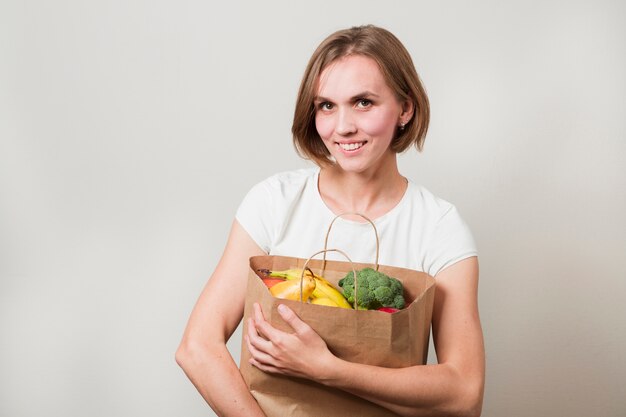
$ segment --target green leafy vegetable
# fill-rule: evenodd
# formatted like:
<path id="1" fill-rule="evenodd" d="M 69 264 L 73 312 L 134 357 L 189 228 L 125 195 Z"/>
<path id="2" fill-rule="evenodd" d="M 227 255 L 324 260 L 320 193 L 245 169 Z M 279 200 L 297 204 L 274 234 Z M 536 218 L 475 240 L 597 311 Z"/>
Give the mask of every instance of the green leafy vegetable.
<path id="1" fill-rule="evenodd" d="M 405 303 L 402 283 L 398 280 L 371 268 L 365 268 L 357 271 L 357 305 L 359 309 L 371 310 L 383 307 L 390 307 L 400 309 L 404 308 Z M 349 272 L 345 277 L 338 281 L 338 285 L 343 289 L 343 294 L 350 304 L 354 304 L 354 276 L 353 272 Z"/>

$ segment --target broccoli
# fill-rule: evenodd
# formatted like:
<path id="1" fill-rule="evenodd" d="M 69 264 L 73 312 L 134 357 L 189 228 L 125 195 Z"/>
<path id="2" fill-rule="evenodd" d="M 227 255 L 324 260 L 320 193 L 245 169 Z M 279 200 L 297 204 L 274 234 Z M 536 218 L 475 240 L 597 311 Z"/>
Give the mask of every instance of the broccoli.
<path id="1" fill-rule="evenodd" d="M 365 268 L 357 271 L 357 308 L 367 310 L 377 309 L 383 307 L 391 307 L 401 309 L 405 306 L 402 283 L 398 280 L 388 276 L 371 268 Z M 343 294 L 350 304 L 354 304 L 354 276 L 353 272 L 349 272 L 345 277 L 338 281 L 338 285 L 343 289 Z"/>

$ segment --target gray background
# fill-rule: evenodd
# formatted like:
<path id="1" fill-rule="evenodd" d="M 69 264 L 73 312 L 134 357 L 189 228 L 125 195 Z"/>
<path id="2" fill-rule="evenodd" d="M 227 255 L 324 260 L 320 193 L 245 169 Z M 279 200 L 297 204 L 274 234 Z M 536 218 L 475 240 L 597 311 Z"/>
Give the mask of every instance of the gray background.
<path id="1" fill-rule="evenodd" d="M 400 158 L 402 173 L 456 204 L 476 235 L 481 261 L 480 306 L 487 348 L 487 380 L 483 416 L 625 416 L 623 382 L 626 375 L 626 282 L 624 273 L 626 192 L 626 6 L 619 1 L 457 1 L 441 2 L 319 1 L 314 2 L 98 1 L 59 0 L 54 2 L 3 0 L 0 13 L 0 416 L 206 416 L 212 413 L 174 362 L 174 354 L 192 305 L 219 258 L 236 207 L 250 186 L 276 171 L 308 166 L 292 149 L 289 129 L 295 95 L 304 66 L 315 46 L 332 30 L 372 22 L 392 30 L 411 51 L 431 99 L 433 118 L 424 153 L 409 152 Z M 234 355 L 239 358 L 239 332 L 229 344 Z"/>

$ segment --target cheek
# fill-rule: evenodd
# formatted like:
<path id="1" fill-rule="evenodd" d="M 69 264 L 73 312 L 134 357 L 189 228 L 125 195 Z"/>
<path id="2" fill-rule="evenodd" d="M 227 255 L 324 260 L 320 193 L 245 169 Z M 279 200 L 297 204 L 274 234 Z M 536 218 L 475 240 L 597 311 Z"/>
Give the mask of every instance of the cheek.
<path id="1" fill-rule="evenodd" d="M 332 121 L 330 117 L 316 116 L 315 121 L 316 129 L 320 137 L 324 140 L 326 140 L 331 137 L 334 129 Z"/>
<path id="2" fill-rule="evenodd" d="M 379 114 L 375 115 L 372 115 L 373 117 L 366 118 L 362 120 L 361 127 L 363 131 L 372 136 L 388 136 L 392 135 L 395 131 L 396 123 L 396 117 L 391 114 Z"/>

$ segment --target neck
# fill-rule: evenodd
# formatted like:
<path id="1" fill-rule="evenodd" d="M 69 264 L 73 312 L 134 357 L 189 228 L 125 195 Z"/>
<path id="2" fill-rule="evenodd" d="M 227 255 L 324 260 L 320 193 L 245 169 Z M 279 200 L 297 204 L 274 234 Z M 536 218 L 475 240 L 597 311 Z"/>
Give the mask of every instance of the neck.
<path id="1" fill-rule="evenodd" d="M 407 181 L 398 171 L 395 153 L 392 159 L 385 165 L 384 169 L 380 169 L 363 172 L 346 172 L 337 165 L 321 168 L 318 186 L 320 194 L 326 205 L 336 214 L 348 212 L 358 212 L 373 220 L 385 214 L 399 203 L 406 191 Z M 363 221 L 358 215 L 354 220 Z"/>

